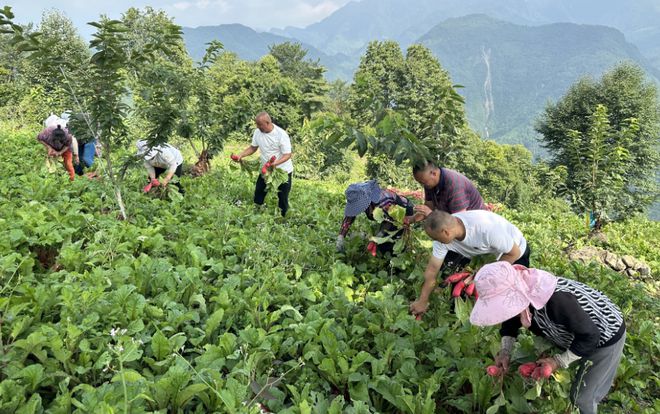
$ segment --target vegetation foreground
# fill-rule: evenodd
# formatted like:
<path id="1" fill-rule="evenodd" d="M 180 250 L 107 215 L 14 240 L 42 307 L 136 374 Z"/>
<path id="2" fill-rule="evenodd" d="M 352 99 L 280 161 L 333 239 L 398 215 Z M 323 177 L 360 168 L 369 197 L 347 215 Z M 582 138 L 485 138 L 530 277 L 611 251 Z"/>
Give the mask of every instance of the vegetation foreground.
<path id="1" fill-rule="evenodd" d="M 253 179 L 216 158 L 215 169 L 200 179 L 183 178 L 186 198 L 163 199 L 141 193 L 142 173 L 130 170 L 124 187 L 129 220 L 119 220 L 110 184 L 103 179 L 68 182 L 63 174 L 46 174 L 32 131 L 1 136 L 13 150 L 0 160 L 0 170 L 6 172 L 0 185 L 1 216 L 0 249 L 0 413 L 228 412 L 346 413 L 568 412 L 569 372 L 561 371 L 542 383 L 522 379 L 515 370 L 517 364 L 534 360 L 549 345 L 524 335 L 513 356 L 514 366 L 501 383 L 485 374 L 500 341 L 495 329 L 477 329 L 467 322 L 472 303 L 458 298 L 454 312 L 447 289 L 434 296 L 429 311 L 420 322 L 409 314 L 408 303 L 416 294 L 430 247 L 419 228 L 413 250 L 393 259 L 369 257 L 358 237 L 347 241 L 346 254 L 335 254 L 334 242 L 342 216 L 344 184 L 295 179 L 291 196 L 292 208 L 285 222 L 278 215 L 275 196 L 270 195 L 263 211 L 252 205 Z M 587 282 L 610 296 L 624 311 L 629 334 L 616 381 L 601 412 L 659 412 L 660 334 L 657 273 L 660 269 L 659 224 L 639 218 L 606 227 L 609 251 L 634 255 L 652 266 L 651 279 L 633 279 L 598 266 L 569 262 L 564 249 L 587 243 L 583 221 L 561 202 L 548 200 L 521 210 L 504 210 L 502 214 L 519 226 L 533 247 L 532 264 L 557 274 Z M 357 220 L 353 234 L 370 232 L 366 220 Z"/>

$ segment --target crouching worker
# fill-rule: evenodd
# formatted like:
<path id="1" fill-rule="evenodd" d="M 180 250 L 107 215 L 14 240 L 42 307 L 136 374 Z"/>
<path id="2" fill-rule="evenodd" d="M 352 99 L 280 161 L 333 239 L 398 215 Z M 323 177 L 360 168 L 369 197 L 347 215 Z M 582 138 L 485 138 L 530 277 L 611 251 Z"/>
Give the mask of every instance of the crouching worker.
<path id="1" fill-rule="evenodd" d="M 47 127 L 38 134 L 37 140 L 47 148 L 47 153 L 48 157 L 62 157 L 64 167 L 68 173 L 70 181 L 74 181 L 75 173 L 73 163 L 73 156 L 74 138 L 65 128 L 64 121 L 57 118 L 53 123 L 49 122 Z"/>
<path id="2" fill-rule="evenodd" d="M 388 213 L 392 206 L 398 205 L 406 210 L 406 222 L 413 222 L 414 208 L 413 203 L 405 197 L 400 196 L 389 190 L 381 189 L 375 180 L 371 180 L 365 182 L 350 184 L 345 193 L 346 199 L 345 216 L 341 226 L 340 233 L 337 238 L 336 247 L 339 252 L 344 251 L 344 240 L 357 215 L 365 213 L 368 219 L 374 221 L 373 213 L 376 208 L 381 208 L 388 219 L 392 220 Z M 395 231 L 394 239 L 400 238 L 404 229 L 398 229 L 391 221 L 383 221 L 380 229 L 377 234 L 378 237 L 386 236 L 387 232 Z M 370 253 L 375 256 L 377 251 L 384 253 L 393 251 L 394 243 L 390 242 L 377 245 L 373 242 L 369 242 L 367 248 Z"/>
<path id="3" fill-rule="evenodd" d="M 599 403 L 611 388 L 623 351 L 626 334 L 625 323 L 620 309 L 604 294 L 579 282 L 555 276 L 547 272 L 502 262 L 497 262 L 483 266 L 474 279 L 479 296 L 470 316 L 471 323 L 477 326 L 489 326 L 501 324 L 502 346 L 496 357 L 496 365 L 504 372 L 508 371 L 511 351 L 520 328 L 525 327 L 535 334 L 541 336 L 558 346 L 564 352 L 537 361 L 527 373 L 523 368 L 528 364 L 521 366 L 520 371 L 523 375 L 531 374 L 534 379 L 550 377 L 551 373 L 560 368 L 566 368 L 573 363 L 579 363 L 579 369 L 573 381 L 570 397 L 572 402 L 579 408 L 581 414 L 595 414 Z"/>
<path id="4" fill-rule="evenodd" d="M 138 151 L 137 155 L 143 157 L 144 165 L 148 174 L 149 182 L 144 188 L 144 192 L 149 192 L 152 188 L 160 185 L 167 186 L 173 176 L 182 177 L 183 157 L 180 151 L 174 147 L 168 144 L 161 144 L 150 148 L 146 140 L 141 140 L 136 143 Z M 174 184 L 182 195 L 184 191 L 179 181 Z M 163 173 L 165 176 L 159 180 L 158 179 Z"/>
<path id="5" fill-rule="evenodd" d="M 436 209 L 425 219 L 425 231 L 433 240 L 433 251 L 428 263 L 424 274 L 425 280 L 418 300 L 410 304 L 410 309 L 413 314 L 418 315 L 425 313 L 429 305 L 429 297 L 436 285 L 436 279 L 449 252 L 455 252 L 468 260 L 477 256 L 495 254 L 498 260 L 529 266 L 530 249 L 522 233 L 516 226 L 497 214 L 483 210 L 473 210 L 450 214 Z"/>

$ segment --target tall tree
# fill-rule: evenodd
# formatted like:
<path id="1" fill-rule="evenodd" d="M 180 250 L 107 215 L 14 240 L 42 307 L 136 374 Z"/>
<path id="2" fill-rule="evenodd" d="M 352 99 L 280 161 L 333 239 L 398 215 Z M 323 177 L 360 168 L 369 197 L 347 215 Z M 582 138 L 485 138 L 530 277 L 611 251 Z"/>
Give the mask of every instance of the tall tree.
<path id="1" fill-rule="evenodd" d="M 316 112 L 321 111 L 327 103 L 327 99 L 326 94 L 329 88 L 327 83 L 324 78 L 325 68 L 319 64 L 318 58 L 316 61 L 307 58 L 307 52 L 300 43 L 289 42 L 286 42 L 269 47 L 270 53 L 278 62 L 283 75 L 293 80 L 299 87 L 302 94 L 301 104 L 303 116 L 308 119 Z"/>
<path id="2" fill-rule="evenodd" d="M 394 41 L 374 41 L 369 44 L 357 70 L 354 75 L 354 82 L 351 87 L 351 94 L 349 100 L 351 117 L 360 123 L 374 124 L 377 118 L 382 115 L 385 109 L 396 109 L 405 80 L 405 63 L 403 55 L 398 43 Z"/>
<path id="3" fill-rule="evenodd" d="M 631 213 L 645 211 L 658 197 L 657 171 L 660 164 L 660 154 L 658 150 L 658 137 L 660 133 L 660 105 L 656 86 L 647 80 L 642 69 L 634 65 L 626 63 L 617 66 L 606 73 L 598 80 L 583 78 L 571 87 L 566 95 L 556 103 L 549 105 L 535 127 L 542 135 L 542 145 L 550 151 L 552 166 L 564 166 L 568 172 L 566 186 L 575 195 L 581 187 L 578 172 L 593 154 L 603 158 L 598 161 L 599 168 L 607 168 L 609 152 L 619 147 L 627 153 L 628 161 L 617 174 L 621 176 L 622 186 L 612 200 L 607 203 L 608 211 L 595 211 L 596 215 L 603 212 L 614 219 L 624 217 Z M 595 124 L 603 125 L 603 110 L 606 114 L 607 127 L 604 132 L 594 132 Z M 594 185 L 610 185 L 607 181 L 594 180 Z M 601 152 L 597 146 L 603 144 L 608 151 Z M 596 139 L 597 135 L 606 137 L 604 142 Z M 589 145 L 577 145 L 578 141 Z"/>

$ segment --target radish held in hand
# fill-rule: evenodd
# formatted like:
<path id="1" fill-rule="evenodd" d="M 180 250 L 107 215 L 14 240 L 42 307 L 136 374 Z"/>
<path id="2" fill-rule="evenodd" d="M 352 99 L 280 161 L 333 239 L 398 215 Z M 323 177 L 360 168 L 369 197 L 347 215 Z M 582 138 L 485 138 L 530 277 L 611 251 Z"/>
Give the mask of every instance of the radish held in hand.
<path id="1" fill-rule="evenodd" d="M 471 296 L 474 294 L 476 285 L 474 284 L 476 283 L 471 283 L 465 288 L 465 292 L 467 296 Z"/>
<path id="2" fill-rule="evenodd" d="M 452 297 L 456 297 L 455 298 L 460 296 L 465 287 L 465 283 L 463 281 L 459 281 L 454 287 L 452 293 Z"/>
<path id="3" fill-rule="evenodd" d="M 527 378 L 531 377 L 533 373 L 537 367 L 537 364 L 534 362 L 531 362 L 520 365 L 518 369 L 519 374 L 524 377 Z"/>
<path id="4" fill-rule="evenodd" d="M 543 363 L 545 364 L 538 365 L 531 375 L 534 380 L 545 379 L 550 378 L 552 374 L 553 370 L 551 366 L 548 364 Z"/>
<path id="5" fill-rule="evenodd" d="M 275 162 L 276 158 L 276 156 L 272 156 L 269 161 L 268 163 L 271 164 Z"/>
<path id="6" fill-rule="evenodd" d="M 239 161 L 240 159 L 241 158 L 237 155 L 233 154 L 232 153 L 231 158 L 234 161 Z"/>
<path id="7" fill-rule="evenodd" d="M 460 273 L 455 273 L 446 278 L 445 281 L 446 284 L 453 283 L 455 283 L 468 277 L 471 274 L 468 272 L 458 272 Z"/>

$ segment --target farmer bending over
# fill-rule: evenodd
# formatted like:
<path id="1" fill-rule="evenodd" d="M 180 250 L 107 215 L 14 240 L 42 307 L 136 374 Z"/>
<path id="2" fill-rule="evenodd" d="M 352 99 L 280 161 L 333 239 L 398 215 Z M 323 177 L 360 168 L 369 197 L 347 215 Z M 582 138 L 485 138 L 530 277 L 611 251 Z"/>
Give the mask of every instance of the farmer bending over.
<path id="1" fill-rule="evenodd" d="M 169 144 L 161 144 L 150 148 L 146 140 L 139 140 L 136 145 L 138 150 L 137 155 L 143 157 L 143 162 L 148 174 L 149 182 L 144 188 L 144 192 L 149 192 L 151 188 L 160 185 L 167 186 L 174 175 L 180 178 L 182 175 L 183 157 L 180 151 Z M 174 184 L 182 195 L 184 191 L 179 181 Z M 165 172 L 166 176 L 159 181 L 158 178 Z"/>
<path id="2" fill-rule="evenodd" d="M 365 182 L 350 184 L 345 193 L 346 199 L 345 216 L 341 226 L 340 234 L 337 236 L 336 247 L 339 252 L 344 251 L 344 239 L 355 219 L 355 217 L 364 212 L 369 220 L 374 220 L 373 212 L 377 208 L 381 208 L 388 219 L 392 220 L 388 213 L 392 206 L 397 205 L 406 209 L 406 221 L 413 221 L 414 206 L 412 202 L 405 197 L 400 196 L 391 191 L 380 188 L 375 179 Z M 396 231 L 395 238 L 401 237 L 403 230 L 397 228 L 391 221 L 383 221 L 377 236 L 381 237 L 385 235 L 387 231 Z M 388 251 L 392 252 L 395 243 L 384 243 L 377 246 L 374 242 L 370 242 L 367 249 L 374 255 L 376 249 L 383 253 Z"/>
<path id="3" fill-rule="evenodd" d="M 260 159 L 262 168 L 273 157 L 275 157 L 275 161 L 269 164 L 273 167 L 278 168 L 288 173 L 288 181 L 281 184 L 278 188 L 278 205 L 281 211 L 282 216 L 285 216 L 289 208 L 289 195 L 292 184 L 292 180 L 293 164 L 291 160 L 292 150 L 290 138 L 286 131 L 273 123 L 269 114 L 265 112 L 261 112 L 255 118 L 256 128 L 253 133 L 251 145 L 246 148 L 236 157 L 231 158 L 236 162 L 240 162 L 242 158 L 254 154 L 259 148 L 260 152 Z M 267 193 L 267 185 L 261 173 L 257 179 L 255 188 L 254 199 L 255 204 L 260 206 L 264 204 L 265 197 Z"/>
<path id="4" fill-rule="evenodd" d="M 413 169 L 414 179 L 424 187 L 425 203 L 415 207 L 416 220 L 424 219 L 435 210 L 445 211 L 451 214 L 471 210 L 487 210 L 483 200 L 477 188 L 468 178 L 456 171 L 436 166 L 432 161 L 421 165 L 416 165 Z M 444 268 L 452 268 L 456 271 L 468 264 L 470 260 L 450 250 L 444 261 Z"/>
<path id="5" fill-rule="evenodd" d="M 426 268 L 424 275 L 425 279 L 419 299 L 410 305 L 410 311 L 416 315 L 425 314 L 429 305 L 429 297 L 436 285 L 436 278 L 442 266 L 448 252 L 455 252 L 469 259 L 482 255 L 495 254 L 498 260 L 529 266 L 530 249 L 522 233 L 516 226 L 497 214 L 483 210 L 475 210 L 452 214 L 437 210 L 431 213 L 425 220 L 425 231 L 433 240 L 433 251 Z"/>
<path id="6" fill-rule="evenodd" d="M 510 355 L 520 328 L 524 326 L 537 335 L 544 337 L 564 351 L 551 357 L 539 359 L 532 378 L 547 377 L 559 368 L 567 368 L 574 362 L 579 361 L 579 368 L 573 381 L 570 396 L 571 400 L 579 409 L 581 414 L 596 414 L 598 403 L 605 397 L 612 385 L 623 351 L 626 334 L 625 323 L 620 309 L 604 294 L 577 281 L 555 276 L 547 272 L 502 262 L 497 262 L 483 266 L 475 278 L 476 287 L 480 294 L 470 316 L 471 323 L 478 326 L 491 326 L 501 323 L 501 348 L 496 357 L 496 364 L 504 373 L 509 369 Z M 593 365 L 586 367 L 589 360 Z"/>
<path id="7" fill-rule="evenodd" d="M 66 130 L 66 121 L 56 116 L 52 115 L 45 121 L 46 128 L 41 131 L 37 136 L 37 140 L 47 148 L 47 153 L 48 157 L 62 157 L 64 166 L 68 173 L 70 181 L 74 181 L 75 173 L 73 165 L 74 149 L 76 152 L 76 162 L 78 162 L 77 149 L 77 144 L 74 137 Z"/>

